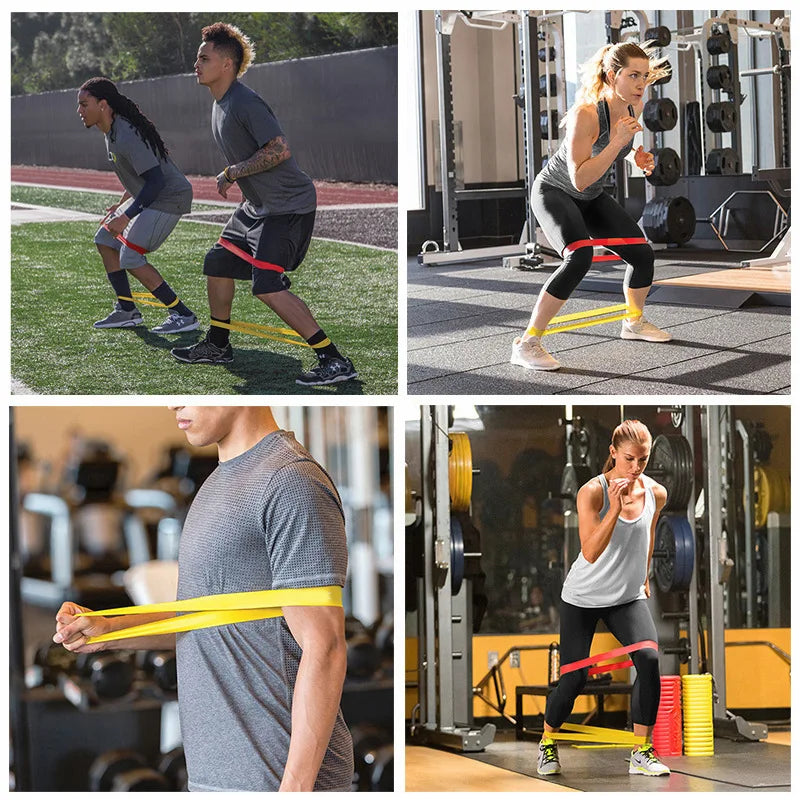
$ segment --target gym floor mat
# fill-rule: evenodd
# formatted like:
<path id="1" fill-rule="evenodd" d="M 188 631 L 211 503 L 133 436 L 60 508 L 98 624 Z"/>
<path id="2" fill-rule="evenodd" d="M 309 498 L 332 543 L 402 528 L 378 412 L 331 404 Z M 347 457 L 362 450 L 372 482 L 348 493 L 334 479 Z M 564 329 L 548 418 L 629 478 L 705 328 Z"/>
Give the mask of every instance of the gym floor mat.
<path id="1" fill-rule="evenodd" d="M 759 742 L 735 742 L 717 738 L 715 742 L 715 756 L 706 758 L 673 757 L 663 759 L 673 772 L 663 779 L 628 774 L 628 750 L 583 750 L 563 745 L 558 746 L 563 774 L 546 779 L 559 786 L 586 791 L 765 791 L 789 790 L 791 773 L 791 748 Z M 536 744 L 532 742 L 498 741 L 481 753 L 462 754 L 466 757 L 536 778 Z"/>
<path id="2" fill-rule="evenodd" d="M 552 270 L 527 273 L 481 264 L 422 267 L 413 258 L 408 261 L 408 390 L 410 394 L 628 394 L 634 389 L 639 394 L 782 394 L 790 392 L 790 308 L 775 306 L 731 308 L 653 302 L 644 310 L 648 320 L 672 333 L 674 341 L 664 345 L 619 339 L 619 323 L 604 324 L 547 337 L 546 346 L 562 363 L 561 370 L 546 373 L 524 370 L 509 363 L 512 339 L 527 327 L 536 296 Z M 566 313 L 586 311 L 619 302 L 620 295 L 607 292 L 588 292 L 578 289 L 565 308 Z M 665 267 L 664 276 L 673 271 Z"/>

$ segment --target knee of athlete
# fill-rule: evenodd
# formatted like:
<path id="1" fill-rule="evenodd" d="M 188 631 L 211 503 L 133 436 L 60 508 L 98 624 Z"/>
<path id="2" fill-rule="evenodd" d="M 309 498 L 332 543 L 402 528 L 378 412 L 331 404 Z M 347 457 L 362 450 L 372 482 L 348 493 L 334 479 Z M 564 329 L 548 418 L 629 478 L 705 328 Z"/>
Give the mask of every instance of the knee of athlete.
<path id="1" fill-rule="evenodd" d="M 559 687 L 563 687 L 563 691 L 570 696 L 577 696 L 585 686 L 588 678 L 588 668 L 573 671 L 561 676 L 559 683 Z"/>
<path id="2" fill-rule="evenodd" d="M 659 668 L 659 659 L 658 652 L 651 648 L 644 648 L 632 654 L 632 658 L 638 674 L 658 674 Z"/>
<path id="3" fill-rule="evenodd" d="M 146 265 L 147 261 L 142 255 L 133 251 L 126 247 L 123 247 L 120 252 L 120 268 L 128 270 L 133 270 Z"/>

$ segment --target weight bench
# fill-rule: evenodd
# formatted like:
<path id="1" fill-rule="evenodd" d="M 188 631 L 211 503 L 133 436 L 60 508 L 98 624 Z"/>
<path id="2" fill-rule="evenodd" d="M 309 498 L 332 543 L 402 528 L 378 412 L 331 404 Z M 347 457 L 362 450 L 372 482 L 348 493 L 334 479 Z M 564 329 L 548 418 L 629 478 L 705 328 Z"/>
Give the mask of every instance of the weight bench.
<path id="1" fill-rule="evenodd" d="M 515 709 L 515 738 L 519 740 L 538 741 L 541 736 L 541 731 L 534 731 L 524 726 L 523 707 L 523 697 L 527 695 L 542 696 L 546 697 L 554 690 L 556 686 L 544 685 L 525 685 L 516 687 L 515 694 L 516 698 Z M 600 721 L 604 712 L 604 697 L 609 694 L 622 695 L 630 695 L 632 687 L 629 683 L 615 682 L 589 681 L 579 694 L 597 697 L 597 713 Z"/>

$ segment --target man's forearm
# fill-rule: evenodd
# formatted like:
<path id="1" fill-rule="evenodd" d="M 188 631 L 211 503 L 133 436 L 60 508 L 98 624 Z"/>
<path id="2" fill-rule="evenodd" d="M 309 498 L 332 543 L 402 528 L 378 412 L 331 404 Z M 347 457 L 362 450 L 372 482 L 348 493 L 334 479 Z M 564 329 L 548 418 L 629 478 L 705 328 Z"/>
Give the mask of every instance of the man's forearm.
<path id="1" fill-rule="evenodd" d="M 285 137 L 280 136 L 271 140 L 247 159 L 234 165 L 229 165 L 226 169 L 226 175 L 232 181 L 272 169 L 292 156 Z"/>
<path id="2" fill-rule="evenodd" d="M 312 791 L 323 759 L 329 744 L 341 699 L 342 688 L 346 671 L 346 645 L 343 637 L 331 647 L 308 646 L 303 652 L 298 670 L 292 701 L 292 721 L 289 751 L 280 790 L 285 791 Z"/>
<path id="3" fill-rule="evenodd" d="M 104 643 L 104 650 L 127 650 L 131 649 L 152 650 L 174 650 L 176 645 L 176 638 L 174 634 L 165 634 L 125 638 Z M 159 620 L 174 617 L 175 613 L 156 613 L 147 615 L 127 615 L 108 619 L 112 629 L 116 631 Z"/>

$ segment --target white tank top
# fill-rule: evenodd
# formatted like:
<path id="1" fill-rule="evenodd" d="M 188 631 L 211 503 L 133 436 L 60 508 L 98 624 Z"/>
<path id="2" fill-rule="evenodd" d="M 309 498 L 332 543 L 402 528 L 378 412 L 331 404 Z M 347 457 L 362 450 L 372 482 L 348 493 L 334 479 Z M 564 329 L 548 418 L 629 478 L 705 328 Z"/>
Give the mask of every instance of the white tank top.
<path id="1" fill-rule="evenodd" d="M 579 607 L 605 607 L 619 605 L 646 597 L 643 585 L 646 577 L 651 525 L 655 510 L 655 500 L 650 479 L 643 475 L 645 482 L 645 499 L 642 513 L 632 521 L 619 516 L 607 547 L 594 563 L 588 562 L 581 552 L 572 564 L 563 586 L 561 596 L 564 601 Z M 602 520 L 609 509 L 608 484 L 605 476 L 601 474 L 599 479 L 603 489 L 603 504 L 599 515 Z"/>

